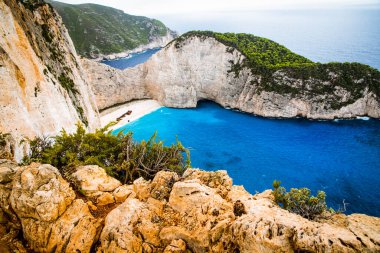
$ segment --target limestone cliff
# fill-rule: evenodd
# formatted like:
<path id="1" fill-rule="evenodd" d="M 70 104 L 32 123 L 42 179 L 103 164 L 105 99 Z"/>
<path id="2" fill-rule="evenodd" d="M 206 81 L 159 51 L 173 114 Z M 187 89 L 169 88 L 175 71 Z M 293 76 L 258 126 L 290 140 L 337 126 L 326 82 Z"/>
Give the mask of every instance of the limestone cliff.
<path id="1" fill-rule="evenodd" d="M 149 98 L 148 92 L 145 88 L 141 70 L 138 68 L 131 69 L 127 72 L 118 70 L 104 64 L 97 63 L 97 62 L 82 58 L 81 62 L 83 67 L 85 70 L 85 77 L 94 89 L 93 90 L 99 110 L 107 108 L 111 106 L 127 102 L 132 100 L 139 99 Z"/>
<path id="2" fill-rule="evenodd" d="M 62 177 L 56 168 L 49 165 L 34 164 L 18 168 L 14 163 L 0 159 L 0 237 L 0 251 L 5 252 L 26 252 L 32 250 L 36 252 L 163 252 L 291 252 L 380 252 L 380 219 L 360 214 L 345 215 L 337 214 L 315 221 L 308 220 L 284 210 L 275 204 L 270 191 L 252 195 L 245 191 L 242 186 L 232 186 L 232 181 L 225 171 L 207 172 L 195 169 L 188 169 L 181 177 L 174 172 L 160 171 L 151 182 L 140 178 L 135 180 L 132 185 L 123 185 L 117 180 L 106 175 L 105 171 L 97 166 L 81 166 L 73 175 L 73 186 L 81 191 L 76 193 Z"/>
<path id="3" fill-rule="evenodd" d="M 184 36 L 174 41 L 153 56 L 146 63 L 124 71 L 114 70 L 120 76 L 129 76 L 125 81 L 113 82 L 91 82 L 96 94 L 100 93 L 104 86 L 125 94 L 132 86 L 144 88 L 151 98 L 156 99 L 165 106 L 183 108 L 196 106 L 198 101 L 203 99 L 215 101 L 223 106 L 266 117 L 282 117 L 287 118 L 299 116 L 314 119 L 350 118 L 358 116 L 380 117 L 380 98 L 378 93 L 380 80 L 379 72 L 363 65 L 357 64 L 315 64 L 315 68 L 303 69 L 280 68 L 269 75 L 260 74 L 254 67 L 246 65 L 247 57 L 237 49 L 208 36 Z M 88 64 L 85 68 L 86 73 L 102 75 L 100 69 L 105 67 Z M 108 100 L 108 105 L 122 102 L 122 98 L 118 95 L 116 101 Z M 130 96 L 126 96 L 125 101 L 131 100 Z M 357 75 L 358 69 L 365 69 Z M 317 73 L 323 77 L 317 79 Z M 103 99 L 97 96 L 97 102 Z"/>
<path id="4" fill-rule="evenodd" d="M 75 122 L 81 121 L 91 129 L 99 126 L 99 118 L 97 108 L 91 88 L 83 77 L 84 74 L 69 35 L 60 18 L 50 5 L 37 1 L 0 0 L 0 84 L 1 88 L 0 97 L 0 131 L 10 133 L 14 138 L 13 145 L 17 161 L 23 156 L 22 146 L 19 145 L 22 138 L 45 135 L 54 135 L 64 128 L 69 131 L 75 130 Z"/>

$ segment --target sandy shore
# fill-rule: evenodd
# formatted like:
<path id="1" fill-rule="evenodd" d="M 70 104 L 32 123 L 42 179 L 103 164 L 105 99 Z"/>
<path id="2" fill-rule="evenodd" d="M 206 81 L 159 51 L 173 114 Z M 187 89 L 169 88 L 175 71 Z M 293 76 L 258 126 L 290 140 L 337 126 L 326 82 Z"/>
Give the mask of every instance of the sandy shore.
<path id="1" fill-rule="evenodd" d="M 138 119 L 145 115 L 150 113 L 162 107 L 156 100 L 145 100 L 140 100 L 129 102 L 119 106 L 110 108 L 105 110 L 100 113 L 101 123 L 102 128 L 109 123 L 113 121 L 117 121 L 117 118 L 122 117 L 120 116 L 125 115 L 116 125 L 112 126 L 110 130 L 116 129 L 128 123 Z M 125 114 L 129 111 L 133 111 L 130 115 L 126 115 Z"/>

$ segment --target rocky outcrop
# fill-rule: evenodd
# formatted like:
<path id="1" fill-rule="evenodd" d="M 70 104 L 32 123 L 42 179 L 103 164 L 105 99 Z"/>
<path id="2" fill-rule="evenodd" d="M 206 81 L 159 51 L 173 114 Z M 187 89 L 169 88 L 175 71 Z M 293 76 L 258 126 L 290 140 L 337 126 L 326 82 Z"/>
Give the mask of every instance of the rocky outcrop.
<path id="1" fill-rule="evenodd" d="M 294 78 L 284 70 L 277 70 L 271 77 L 271 85 L 279 90 L 263 89 L 263 76 L 254 73 L 243 64 L 245 56 L 236 49 L 225 45 L 211 37 L 190 36 L 182 40 L 177 39 L 155 54 L 144 64 L 125 70 L 113 70 L 119 77 L 128 76 L 125 80 L 102 82 L 91 81 L 96 94 L 100 94 L 104 87 L 123 95 L 119 96 L 114 100 L 109 98 L 107 105 L 115 104 L 132 99 L 127 92 L 133 87 L 140 87 L 149 97 L 157 100 L 164 106 L 183 108 L 196 107 L 199 100 L 211 100 L 223 106 L 266 117 L 278 117 L 282 118 L 301 117 L 317 119 L 352 118 L 358 116 L 380 117 L 380 98 L 366 87 L 361 77 L 353 80 L 354 84 L 363 87 L 359 95 L 354 95 L 353 92 L 337 85 L 335 81 L 341 73 L 332 71 L 328 74 L 330 79 L 324 80 L 310 77 L 304 80 Z M 110 70 L 100 65 L 86 64 L 85 69 L 89 75 L 107 76 L 101 73 Z M 96 95 L 96 101 L 103 101 L 102 95 Z M 315 92 L 316 87 L 322 91 L 327 87 L 329 91 Z M 235 66 L 240 66 L 239 72 L 234 71 Z"/>
<path id="2" fill-rule="evenodd" d="M 99 126 L 99 117 L 91 88 L 83 77 L 84 75 L 74 48 L 66 29 L 63 25 L 59 16 L 49 5 L 35 1 L 1 0 L 0 5 L 0 84 L 1 88 L 0 99 L 0 132 L 9 133 L 14 137 L 15 147 L 15 159 L 20 160 L 25 151 L 20 143 L 22 138 L 46 135 L 55 135 L 64 128 L 68 131 L 74 131 L 76 122 L 81 121 L 91 130 Z"/>
<path id="3" fill-rule="evenodd" d="M 0 169 L 1 213 L 8 221 L 0 223 L 0 235 L 4 226 L 8 226 L 9 233 L 0 241 L 0 249 L 7 247 L 12 249 L 31 250 L 38 252 L 133 252 L 364 252 L 378 252 L 380 248 L 380 219 L 360 214 L 345 215 L 341 214 L 331 214 L 322 219 L 311 221 L 286 211 L 275 204 L 270 190 L 254 195 L 247 193 L 242 186 L 233 186 L 232 181 L 225 171 L 207 172 L 196 169 L 189 169 L 180 177 L 176 173 L 160 171 L 152 181 L 147 181 L 141 178 L 135 181 L 133 185 L 122 185 L 113 190 L 107 186 L 109 182 L 105 178 L 105 190 L 101 196 L 106 193 L 119 201 L 104 206 L 98 203 L 95 205 L 76 194 L 55 168 L 49 165 L 32 164 L 21 168 L 11 162 L 0 160 Z M 88 171 L 90 179 L 95 172 L 81 168 L 81 177 Z M 30 248 L 24 248 L 23 237 Z M 96 171 L 100 171 L 100 167 L 92 166 Z M 237 207 L 245 212 L 237 212 Z M 9 219 L 14 214 L 15 220 Z M 97 191 L 103 191 L 98 186 Z"/>
<path id="4" fill-rule="evenodd" d="M 99 110 L 105 109 L 112 106 L 134 100 L 139 99 L 149 98 L 148 92 L 145 88 L 142 73 L 140 68 L 131 69 L 128 73 L 97 62 L 82 58 L 81 62 L 86 74 L 86 78 L 94 89 L 93 89 Z"/>
<path id="5" fill-rule="evenodd" d="M 2 243 L 8 244 L 9 253 L 12 250 L 23 252 L 29 252 L 25 249 L 23 239 L 27 242 L 29 249 L 38 252 L 89 252 L 95 240 L 101 220 L 94 218 L 90 212 L 87 204 L 82 199 L 76 199 L 76 194 L 65 180 L 61 176 L 57 169 L 49 165 L 31 164 L 30 166 L 18 167 L 13 163 L 2 160 L 0 163 L 0 171 L 1 211 L 3 219 L 0 225 L 7 233 L 0 239 L 0 249 Z"/>
<path id="6" fill-rule="evenodd" d="M 83 194 L 88 197 L 95 197 L 100 195 L 105 192 L 111 192 L 120 186 L 122 184 L 116 179 L 107 175 L 106 171 L 102 168 L 98 166 L 94 165 L 88 165 L 86 166 L 82 166 L 78 167 L 74 173 L 70 177 L 81 192 Z"/>

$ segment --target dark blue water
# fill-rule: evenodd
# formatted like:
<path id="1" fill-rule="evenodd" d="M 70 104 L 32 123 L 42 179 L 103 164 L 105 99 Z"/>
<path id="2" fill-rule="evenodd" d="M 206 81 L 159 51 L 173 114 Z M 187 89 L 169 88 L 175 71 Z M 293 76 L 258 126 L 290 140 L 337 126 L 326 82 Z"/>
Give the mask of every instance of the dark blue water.
<path id="1" fill-rule="evenodd" d="M 200 102 L 197 109 L 180 109 L 162 108 L 116 131 L 133 131 L 137 140 L 147 139 L 157 130 L 160 137 L 168 143 L 174 142 L 177 135 L 181 142 L 191 150 L 192 166 L 208 170 L 226 169 L 236 185 L 242 184 L 251 193 L 259 192 L 272 187 L 273 179 L 282 180 L 284 187 L 309 187 L 315 194 L 318 189 L 326 191 L 328 205 L 338 209 L 343 200 L 349 203 L 347 213 L 357 212 L 380 216 L 380 120 L 344 120 L 336 122 L 332 121 L 310 121 L 302 119 L 281 120 L 264 118 L 224 109 L 212 102 Z"/>
<path id="2" fill-rule="evenodd" d="M 137 53 L 134 53 L 130 54 L 130 56 L 113 60 L 104 60 L 100 62 L 104 63 L 115 68 L 122 69 L 131 68 L 146 61 L 154 54 L 161 49 L 159 48 L 155 48 L 153 49 L 149 49 L 145 51 Z"/>

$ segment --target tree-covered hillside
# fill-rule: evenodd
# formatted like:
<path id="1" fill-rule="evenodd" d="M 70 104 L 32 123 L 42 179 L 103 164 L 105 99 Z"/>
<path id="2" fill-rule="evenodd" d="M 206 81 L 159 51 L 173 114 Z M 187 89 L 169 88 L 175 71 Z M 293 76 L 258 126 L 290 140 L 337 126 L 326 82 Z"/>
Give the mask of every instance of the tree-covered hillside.
<path id="1" fill-rule="evenodd" d="M 124 51 L 133 49 L 141 45 L 147 44 L 158 37 L 164 36 L 172 32 L 160 21 L 146 17 L 129 15 L 120 10 L 100 5 L 92 4 L 86 4 L 74 5 L 53 1 L 49 1 L 62 17 L 64 23 L 67 28 L 76 48 L 77 52 L 81 55 L 87 57 L 95 57 L 101 54 L 106 54 L 119 53 Z"/>
<path id="2" fill-rule="evenodd" d="M 246 57 L 242 63 L 235 63 L 231 62 L 231 72 L 237 76 L 244 67 L 249 68 L 253 74 L 261 75 L 262 79 L 259 89 L 263 90 L 296 95 L 301 93 L 311 98 L 321 94 L 334 94 L 336 91 L 336 87 L 341 87 L 351 93 L 351 99 L 344 104 L 349 104 L 362 96 L 363 92 L 367 89 L 375 94 L 380 101 L 380 72 L 370 66 L 358 63 L 339 63 L 335 62 L 323 64 L 314 62 L 289 50 L 285 47 L 271 40 L 249 34 L 239 33 L 220 33 L 208 31 L 191 31 L 178 38 L 173 42 L 177 48 L 181 47 L 183 42 L 192 37 L 206 38 L 211 37 L 222 43 L 232 49 L 237 49 Z M 301 80 L 296 86 L 291 80 Z M 289 79 L 287 82 L 280 81 L 285 77 Z M 328 81 L 333 85 L 325 85 Z M 334 100 L 330 102 L 334 105 Z"/>

